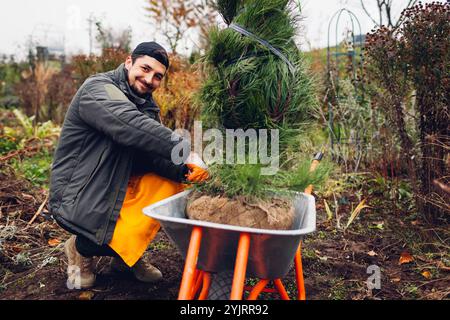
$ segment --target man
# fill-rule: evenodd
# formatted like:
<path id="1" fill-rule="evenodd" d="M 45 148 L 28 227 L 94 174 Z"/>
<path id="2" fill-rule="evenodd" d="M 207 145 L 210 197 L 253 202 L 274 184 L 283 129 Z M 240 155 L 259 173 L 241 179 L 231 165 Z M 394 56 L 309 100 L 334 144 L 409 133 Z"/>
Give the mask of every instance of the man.
<path id="1" fill-rule="evenodd" d="M 136 175 L 153 172 L 162 177 L 178 182 L 185 181 L 192 172 L 190 168 L 197 170 L 196 166 L 176 165 L 170 160 L 173 146 L 180 144 L 190 151 L 189 143 L 178 136 L 160 123 L 159 109 L 152 98 L 152 92 L 159 87 L 169 66 L 169 59 L 165 49 L 155 42 L 140 43 L 126 61 L 115 70 L 90 77 L 79 89 L 68 108 L 52 167 L 49 208 L 59 225 L 75 235 L 68 240 L 65 246 L 69 266 L 78 268 L 80 278 L 79 288 L 91 287 L 95 280 L 92 261 L 92 256 L 110 256 L 121 264 L 120 256 L 108 245 L 112 239 L 127 190 L 129 178 Z M 141 259 L 130 268 L 122 263 L 122 269 L 126 269 L 134 274 L 137 279 L 149 282 L 161 279 L 161 272 L 153 266 L 145 263 Z"/>

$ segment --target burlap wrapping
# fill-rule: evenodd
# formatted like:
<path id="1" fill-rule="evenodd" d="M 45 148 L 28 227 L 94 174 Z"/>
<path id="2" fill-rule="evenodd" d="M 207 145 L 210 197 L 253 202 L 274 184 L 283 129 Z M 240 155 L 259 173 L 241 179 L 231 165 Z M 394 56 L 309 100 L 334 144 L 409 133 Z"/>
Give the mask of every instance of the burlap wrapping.
<path id="1" fill-rule="evenodd" d="M 190 219 L 246 227 L 277 230 L 288 230 L 292 228 L 294 217 L 294 208 L 291 199 L 273 198 L 268 201 L 259 200 L 255 201 L 250 201 L 244 198 L 238 198 L 232 199 L 221 196 L 214 196 L 193 194 L 190 199 L 187 206 L 187 214 Z"/>

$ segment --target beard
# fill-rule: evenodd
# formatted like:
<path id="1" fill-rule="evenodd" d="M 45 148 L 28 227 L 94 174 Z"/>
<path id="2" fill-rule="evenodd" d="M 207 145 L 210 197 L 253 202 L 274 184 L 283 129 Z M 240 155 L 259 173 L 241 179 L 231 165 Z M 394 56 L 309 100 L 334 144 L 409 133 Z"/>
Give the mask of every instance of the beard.
<path id="1" fill-rule="evenodd" d="M 138 83 L 144 84 L 146 84 L 140 81 L 136 77 L 133 85 L 130 84 L 130 79 L 129 70 L 125 68 L 124 69 L 128 84 L 133 93 L 138 96 L 145 99 L 152 95 L 153 90 L 155 89 L 151 86 L 145 85 L 144 93 L 142 90 L 142 87 L 138 87 Z"/>
<path id="2" fill-rule="evenodd" d="M 134 84 L 130 86 L 134 93 L 138 96 L 142 98 L 145 98 L 151 95 L 154 90 L 155 89 L 151 86 L 146 85 L 144 91 L 142 91 L 142 87 L 139 86 L 139 84 L 143 84 L 140 80 L 138 85 L 138 80 L 136 80 Z"/>

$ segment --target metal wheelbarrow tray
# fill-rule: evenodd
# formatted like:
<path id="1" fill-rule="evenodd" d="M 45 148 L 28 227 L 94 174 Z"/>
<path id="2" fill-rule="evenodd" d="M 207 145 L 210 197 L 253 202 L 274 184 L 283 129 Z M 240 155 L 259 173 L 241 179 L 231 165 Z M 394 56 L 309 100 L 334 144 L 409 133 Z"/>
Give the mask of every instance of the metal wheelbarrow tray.
<path id="1" fill-rule="evenodd" d="M 316 227 L 316 220 L 315 197 L 304 193 L 295 193 L 293 197 L 295 216 L 292 230 L 276 230 L 249 228 L 188 219 L 185 213 L 189 193 L 193 190 L 187 190 L 151 205 L 143 209 L 144 214 L 158 220 L 166 233 L 175 244 L 185 259 L 189 244 L 192 228 L 197 225 L 203 229 L 203 233 L 198 261 L 198 268 L 204 271 L 214 273 L 233 270 L 236 257 L 239 235 L 244 232 L 250 234 L 250 246 L 247 269 L 247 276 L 263 279 L 271 279 L 282 278 L 288 273 L 300 241 L 307 234 L 314 232 Z"/>

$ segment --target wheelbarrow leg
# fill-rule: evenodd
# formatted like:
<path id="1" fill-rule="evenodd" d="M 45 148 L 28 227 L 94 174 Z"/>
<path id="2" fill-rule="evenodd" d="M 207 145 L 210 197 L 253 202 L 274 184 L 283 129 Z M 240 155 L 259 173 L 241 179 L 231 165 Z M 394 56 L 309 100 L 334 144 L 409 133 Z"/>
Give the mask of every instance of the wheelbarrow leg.
<path id="1" fill-rule="evenodd" d="M 197 293 L 198 293 L 203 282 L 203 277 L 204 273 L 202 270 L 198 270 L 198 268 L 195 273 L 194 280 L 195 285 L 192 287 L 192 291 L 191 295 L 192 299 L 194 299 Z"/>
<path id="2" fill-rule="evenodd" d="M 306 298 L 304 281 L 303 274 L 302 262 L 301 251 L 301 247 L 302 243 L 301 240 L 295 256 L 295 268 L 297 284 L 298 296 L 298 300 L 305 300 Z"/>
<path id="3" fill-rule="evenodd" d="M 192 289 L 194 285 L 194 279 L 200 246 L 202 235 L 202 231 L 201 227 L 194 226 L 192 231 L 188 250 L 181 284 L 179 293 L 178 300 L 188 300 L 192 299 Z"/>
<path id="4" fill-rule="evenodd" d="M 210 273 L 206 272 L 204 272 L 203 275 L 203 284 L 202 289 L 199 296 L 198 300 L 205 300 L 208 296 L 211 281 L 211 277 Z"/>
<path id="5" fill-rule="evenodd" d="M 239 240 L 236 260 L 233 280 L 230 298 L 230 300 L 241 300 L 243 296 L 244 287 L 246 275 L 246 270 L 247 266 L 249 249 L 250 245 L 250 235 L 247 233 L 241 233 Z"/>
<path id="6" fill-rule="evenodd" d="M 256 300 L 261 292 L 262 292 L 269 282 L 269 280 L 267 279 L 260 279 L 260 280 L 253 288 L 250 293 L 248 297 L 248 300 Z"/>
<path id="7" fill-rule="evenodd" d="M 290 300 L 290 298 L 280 278 L 274 280 L 274 284 L 278 291 L 282 300 Z"/>

